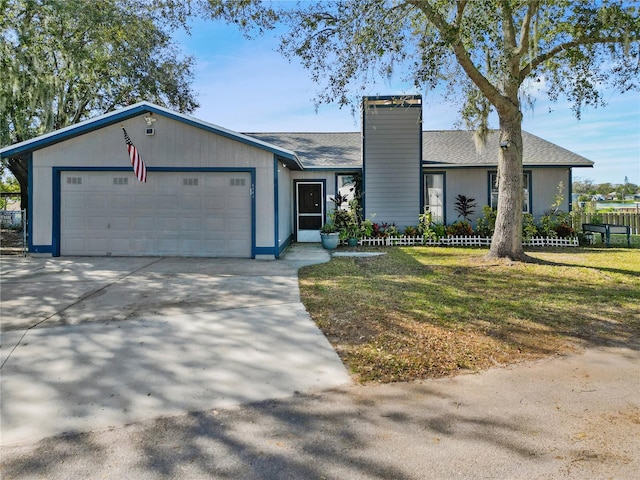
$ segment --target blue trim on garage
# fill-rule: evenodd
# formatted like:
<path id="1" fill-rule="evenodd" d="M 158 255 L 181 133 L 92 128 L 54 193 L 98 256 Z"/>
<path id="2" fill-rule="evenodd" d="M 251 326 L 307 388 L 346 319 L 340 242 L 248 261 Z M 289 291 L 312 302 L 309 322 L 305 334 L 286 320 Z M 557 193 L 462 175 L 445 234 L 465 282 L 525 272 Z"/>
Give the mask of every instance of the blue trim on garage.
<path id="1" fill-rule="evenodd" d="M 29 153 L 82 135 L 147 113 L 154 113 L 180 122 L 239 142 L 257 148 L 268 151 L 282 158 L 289 168 L 302 171 L 302 165 L 296 155 L 292 152 L 283 150 L 278 147 L 238 133 L 223 129 L 208 123 L 170 111 L 146 102 L 138 104 L 65 128 L 35 138 L 0 150 L 0 158 L 15 157 L 23 157 Z"/>
<path id="2" fill-rule="evenodd" d="M 255 247 L 254 249 L 254 253 L 252 257 L 253 258 L 258 255 L 272 255 L 275 257 L 277 253 L 278 249 L 274 247 Z"/>
<path id="3" fill-rule="evenodd" d="M 275 258 L 279 258 L 279 183 L 278 185 L 279 179 L 278 166 L 279 162 L 278 158 L 274 154 L 274 246 L 276 250 Z"/>
<path id="4" fill-rule="evenodd" d="M 27 248 L 29 252 L 32 252 L 34 247 L 33 242 L 33 224 L 32 220 L 33 204 L 33 194 L 34 190 L 33 185 L 33 160 L 32 155 L 33 154 L 29 153 L 26 160 L 28 176 L 27 181 L 27 193 L 28 199 L 27 204 L 27 242 L 28 240 Z"/>
<path id="5" fill-rule="evenodd" d="M 100 172 L 124 171 L 128 172 L 131 171 L 131 167 L 79 167 L 69 166 L 67 167 L 52 167 L 52 246 L 37 246 L 42 249 L 35 253 L 50 253 L 55 257 L 60 257 L 61 229 L 61 172 L 87 171 Z M 256 254 L 262 254 L 261 249 L 270 249 L 272 253 L 276 247 L 256 247 L 256 200 L 255 190 L 256 168 L 252 167 L 196 167 L 192 168 L 162 167 L 148 167 L 147 172 L 236 172 L 249 173 L 251 178 L 251 228 L 252 232 L 251 245 L 251 258 L 255 258 Z"/>

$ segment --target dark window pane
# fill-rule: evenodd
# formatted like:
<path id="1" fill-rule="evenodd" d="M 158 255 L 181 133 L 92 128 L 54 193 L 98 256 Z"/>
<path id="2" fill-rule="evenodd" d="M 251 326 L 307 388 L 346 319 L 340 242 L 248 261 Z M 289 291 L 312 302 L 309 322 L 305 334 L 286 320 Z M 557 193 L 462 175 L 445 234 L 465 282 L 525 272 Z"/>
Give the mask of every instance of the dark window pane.
<path id="1" fill-rule="evenodd" d="M 322 223 L 322 218 L 319 216 L 299 216 L 299 230 L 320 230 Z"/>
<path id="2" fill-rule="evenodd" d="M 299 201 L 298 209 L 299 213 L 322 213 L 321 184 L 298 184 L 298 203 Z"/>

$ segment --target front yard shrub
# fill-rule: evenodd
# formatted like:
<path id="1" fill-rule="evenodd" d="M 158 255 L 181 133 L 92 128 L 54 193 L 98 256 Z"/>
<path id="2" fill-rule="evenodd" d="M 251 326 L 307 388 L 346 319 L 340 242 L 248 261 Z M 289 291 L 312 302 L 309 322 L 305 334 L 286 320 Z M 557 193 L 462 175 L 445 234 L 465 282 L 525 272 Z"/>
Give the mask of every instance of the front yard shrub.
<path id="1" fill-rule="evenodd" d="M 474 233 L 473 229 L 470 223 L 466 221 L 457 221 L 446 228 L 447 235 L 458 236 L 472 236 Z"/>
<path id="2" fill-rule="evenodd" d="M 523 214 L 522 231 L 523 239 L 527 240 L 538 235 L 538 229 L 535 224 L 535 220 L 533 214 Z"/>
<path id="3" fill-rule="evenodd" d="M 476 233 L 481 236 L 486 237 L 492 237 L 495 229 L 495 225 L 497 213 L 497 211 L 489 206 L 483 206 L 483 216 L 477 219 L 476 224 Z"/>

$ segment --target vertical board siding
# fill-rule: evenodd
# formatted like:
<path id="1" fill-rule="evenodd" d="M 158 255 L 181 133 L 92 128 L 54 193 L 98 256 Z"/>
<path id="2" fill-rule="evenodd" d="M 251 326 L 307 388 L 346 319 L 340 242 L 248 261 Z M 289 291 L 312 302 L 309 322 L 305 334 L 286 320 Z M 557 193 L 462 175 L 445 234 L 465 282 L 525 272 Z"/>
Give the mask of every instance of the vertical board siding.
<path id="1" fill-rule="evenodd" d="M 420 183 L 421 113 L 421 108 L 399 106 L 391 108 L 369 108 L 365 110 L 364 129 L 364 171 L 365 213 L 368 218 L 376 222 L 396 223 L 400 227 L 417 224 L 420 208 Z"/>

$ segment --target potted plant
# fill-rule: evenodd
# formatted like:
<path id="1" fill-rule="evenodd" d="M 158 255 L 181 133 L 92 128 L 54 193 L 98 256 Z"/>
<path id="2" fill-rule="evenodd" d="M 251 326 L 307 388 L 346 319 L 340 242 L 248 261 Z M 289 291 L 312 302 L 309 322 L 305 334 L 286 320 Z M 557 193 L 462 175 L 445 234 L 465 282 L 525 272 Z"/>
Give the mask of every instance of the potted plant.
<path id="1" fill-rule="evenodd" d="M 341 240 L 345 240 L 349 246 L 357 246 L 358 240 L 362 236 L 362 232 L 360 227 L 355 221 L 348 224 L 341 230 L 340 235 Z"/>
<path id="2" fill-rule="evenodd" d="M 331 250 L 336 249 L 340 241 L 340 233 L 337 229 L 334 223 L 329 222 L 324 224 L 321 228 L 320 233 L 322 245 L 324 249 Z"/>

